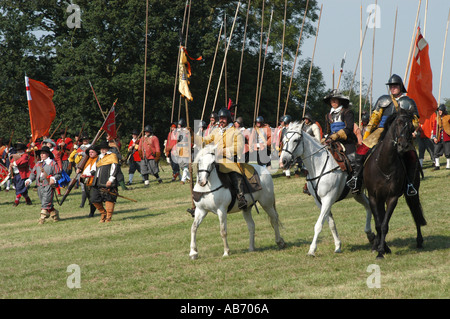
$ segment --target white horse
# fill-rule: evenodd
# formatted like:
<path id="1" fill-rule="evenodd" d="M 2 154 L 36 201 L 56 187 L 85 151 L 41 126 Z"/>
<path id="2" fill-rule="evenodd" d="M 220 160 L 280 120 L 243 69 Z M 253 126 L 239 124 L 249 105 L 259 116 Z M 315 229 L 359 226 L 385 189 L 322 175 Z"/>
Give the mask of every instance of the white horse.
<path id="1" fill-rule="evenodd" d="M 227 210 L 232 200 L 232 196 L 230 190 L 224 187 L 218 176 L 215 163 L 215 147 L 207 146 L 199 152 L 194 162 L 198 164 L 197 182 L 194 187 L 194 191 L 203 193 L 201 197 L 198 201 L 194 201 L 196 207 L 194 220 L 191 229 L 190 258 L 194 259 L 198 258 L 198 252 L 196 242 L 196 233 L 199 226 L 206 215 L 210 211 L 218 216 L 220 224 L 220 234 L 222 238 L 224 246 L 224 252 L 223 256 L 228 256 L 230 251 L 227 240 Z M 275 240 L 279 248 L 285 248 L 285 243 L 280 234 L 279 228 L 281 225 L 278 214 L 275 207 L 274 187 L 272 177 L 267 169 L 258 165 L 253 165 L 260 178 L 262 189 L 251 194 L 244 194 L 248 204 L 248 209 L 243 210 L 244 219 L 247 223 L 250 237 L 249 251 L 255 251 L 254 243 L 255 227 L 251 212 L 254 200 L 260 203 L 269 216 L 271 224 L 275 232 Z M 240 211 L 236 202 L 228 213 L 232 213 Z"/>
<path id="2" fill-rule="evenodd" d="M 303 124 L 296 122 L 290 124 L 284 138 L 284 144 L 280 158 L 280 165 L 286 169 L 293 165 L 298 157 L 300 157 L 308 171 L 307 180 L 307 186 L 315 201 L 320 210 L 320 214 L 314 228 L 315 234 L 309 250 L 308 255 L 315 256 L 315 252 L 317 248 L 317 240 L 324 223 L 327 218 L 335 243 L 335 253 L 341 253 L 341 243 L 331 211 L 331 207 L 340 197 L 346 186 L 347 173 L 342 171 L 330 152 L 328 151 L 327 147 L 321 144 L 308 134 L 302 131 Z M 368 198 L 362 193 L 358 195 L 353 195 L 356 201 L 364 206 L 366 213 L 366 222 L 364 230 L 370 242 L 372 242 L 375 236 L 371 230 L 371 218 L 372 216 Z"/>

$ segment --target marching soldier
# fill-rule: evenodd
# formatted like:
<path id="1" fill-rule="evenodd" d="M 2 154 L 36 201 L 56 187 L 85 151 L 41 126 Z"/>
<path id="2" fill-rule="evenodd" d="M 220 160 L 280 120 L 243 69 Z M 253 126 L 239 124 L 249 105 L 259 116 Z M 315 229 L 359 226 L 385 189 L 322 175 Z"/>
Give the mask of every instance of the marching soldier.
<path id="1" fill-rule="evenodd" d="M 258 165 L 265 166 L 270 166 L 271 145 L 272 143 L 271 129 L 269 125 L 264 123 L 264 118 L 258 115 L 255 126 L 251 133 L 249 142 L 250 148 L 250 153 L 256 154 L 256 158 Z"/>
<path id="2" fill-rule="evenodd" d="M 438 116 L 434 124 L 434 127 L 432 133 L 432 137 L 434 144 L 435 171 L 440 169 L 439 156 L 445 155 L 447 162 L 446 169 L 449 170 L 450 168 L 450 115 L 447 115 L 446 106 L 442 103 L 438 108 Z"/>
<path id="3" fill-rule="evenodd" d="M 205 133 L 204 131 L 204 136 L 207 136 L 211 134 L 219 125 L 218 120 L 219 122 L 219 118 L 217 113 L 213 112 L 210 116 L 210 122 L 207 127 Z"/>
<path id="4" fill-rule="evenodd" d="M 180 168 L 176 158 L 177 154 L 176 155 L 177 149 L 177 144 L 178 140 L 177 127 L 175 124 L 172 124 L 170 128 L 170 132 L 168 134 L 165 147 L 165 154 L 167 162 L 171 165 L 172 171 L 172 182 L 176 181 L 176 180 L 180 173 Z"/>
<path id="5" fill-rule="evenodd" d="M 30 160 L 29 153 L 25 152 L 27 148 L 25 144 L 19 142 L 14 145 L 14 151 L 10 151 L 10 163 L 9 168 L 12 172 L 13 178 L 12 178 L 15 188 L 16 194 L 16 198 L 13 205 L 15 207 L 19 205 L 20 198 L 23 196 L 25 199 L 27 205 L 32 205 L 32 201 L 28 195 L 28 190 L 25 184 L 25 182 L 29 177 L 31 173 L 30 170 Z"/>
<path id="6" fill-rule="evenodd" d="M 84 197 L 88 198 L 90 206 L 90 212 L 88 217 L 93 217 L 96 209 L 95 205 L 91 201 L 91 193 L 92 185 L 96 168 L 96 163 L 101 150 L 96 146 L 91 145 L 85 152 L 85 156 L 89 156 L 89 158 L 85 164 L 83 168 L 77 167 L 77 174 L 81 173 L 80 181 L 84 184 L 83 190 L 85 193 Z"/>
<path id="7" fill-rule="evenodd" d="M 245 128 L 242 117 L 237 117 L 237 118 L 234 123 L 234 127 L 239 130 L 243 135 L 245 140 L 244 149 L 244 153 L 245 163 L 248 163 L 249 161 L 249 144 L 250 134 L 249 130 Z"/>
<path id="8" fill-rule="evenodd" d="M 162 180 L 159 175 L 159 171 L 158 162 L 161 156 L 159 140 L 153 133 L 153 128 L 149 125 L 144 126 L 144 135 L 139 141 L 138 151 L 141 158 L 141 173 L 144 178 L 144 183 L 147 188 L 149 186 L 149 182 L 148 177 L 150 173 L 157 178 L 158 182 L 162 184 Z"/>
<path id="9" fill-rule="evenodd" d="M 100 223 L 106 222 L 110 222 L 112 218 L 117 197 L 118 191 L 117 187 L 118 159 L 115 153 L 111 152 L 108 142 L 101 142 L 98 147 L 100 151 L 96 165 L 96 170 L 92 182 L 92 187 L 90 193 L 90 201 L 100 213 L 101 215 Z"/>
<path id="10" fill-rule="evenodd" d="M 72 169 L 69 160 L 69 156 L 71 151 L 73 147 L 73 142 L 71 138 L 66 136 L 66 132 L 67 131 L 64 130 L 60 131 L 60 137 L 56 142 L 57 147 L 61 155 L 61 159 L 63 167 L 63 169 L 67 174 L 69 176 L 71 175 Z"/>
<path id="11" fill-rule="evenodd" d="M 48 146 L 43 146 L 40 150 L 36 151 L 36 156 L 41 159 L 34 167 L 32 172 L 29 177 L 25 182 L 25 186 L 28 187 L 32 182 L 36 180 L 37 190 L 41 205 L 39 224 L 44 224 L 45 220 L 50 217 L 56 222 L 60 220 L 59 215 L 59 211 L 54 208 L 53 201 L 56 182 L 60 177 L 60 169 L 57 164 L 53 159 L 54 158 L 53 154 Z"/>
<path id="12" fill-rule="evenodd" d="M 132 138 L 129 143 L 128 148 L 128 153 L 127 157 L 129 164 L 129 180 L 127 184 L 125 185 L 131 185 L 133 180 L 134 175 L 136 171 L 137 170 L 140 174 L 141 172 L 140 164 L 141 162 L 141 157 L 139 156 L 138 147 L 138 143 L 139 143 L 138 139 L 139 133 L 137 129 L 133 129 L 132 134 Z"/>
<path id="13" fill-rule="evenodd" d="M 320 128 L 312 118 L 310 114 L 308 113 L 307 112 L 303 118 L 304 124 L 302 128 L 302 130 L 310 135 L 320 143 L 321 139 L 322 139 L 321 132 Z"/>
<path id="14" fill-rule="evenodd" d="M 362 179 L 361 175 L 366 153 L 377 144 L 382 131 L 384 130 L 384 123 L 390 115 L 397 113 L 399 108 L 412 112 L 414 116 L 413 124 L 416 129 L 419 125 L 419 114 L 414 100 L 406 96 L 407 91 L 400 76 L 393 74 L 389 79 L 387 83 L 390 91 L 390 95 L 383 95 L 377 100 L 375 110 L 373 111 L 363 137 L 363 144 L 357 148 L 356 152 L 355 165 L 352 178 L 346 184 L 352 189 L 352 193 L 356 194 L 360 193 L 362 185 Z M 408 152 L 404 155 L 408 158 L 410 157 L 416 159 L 403 159 L 407 168 L 407 176 L 408 182 L 407 195 L 413 195 L 417 192 L 411 183 L 413 171 L 415 170 L 415 164 L 418 160 L 415 153 L 415 149 L 411 149 L 411 152 Z"/>
<path id="15" fill-rule="evenodd" d="M 189 165 L 191 154 L 192 140 L 190 132 L 186 127 L 186 123 L 185 119 L 181 118 L 177 125 L 177 137 L 176 154 L 177 152 L 176 160 L 179 166 L 180 171 L 181 175 L 181 184 L 185 184 L 185 182 L 191 178 L 189 171 Z"/>

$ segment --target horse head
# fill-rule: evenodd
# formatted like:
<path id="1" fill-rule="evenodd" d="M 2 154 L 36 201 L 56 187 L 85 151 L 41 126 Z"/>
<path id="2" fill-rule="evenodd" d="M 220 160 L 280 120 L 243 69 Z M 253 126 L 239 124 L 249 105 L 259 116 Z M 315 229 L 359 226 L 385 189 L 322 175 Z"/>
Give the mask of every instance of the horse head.
<path id="1" fill-rule="evenodd" d="M 392 115 L 386 122 L 385 129 L 387 137 L 388 133 L 392 141 L 393 145 L 396 149 L 397 153 L 402 154 L 410 149 L 413 142 L 413 138 L 412 134 L 414 131 L 413 120 L 414 116 L 411 112 L 401 109 L 400 108 L 400 112 Z M 381 136 L 384 138 L 386 136 Z"/>
<path id="2" fill-rule="evenodd" d="M 293 122 L 288 125 L 287 131 L 284 135 L 283 140 L 283 146 L 282 151 L 280 157 L 280 167 L 288 169 L 295 163 L 296 158 L 300 156 L 303 152 L 303 145 L 301 142 L 303 138 L 303 133 L 302 129 L 303 127 L 303 123 Z"/>
<path id="3" fill-rule="evenodd" d="M 208 179 L 211 173 L 214 168 L 214 165 L 216 161 L 216 152 L 217 146 L 210 146 L 208 145 L 201 149 L 194 160 L 198 167 L 197 174 L 197 182 L 202 188 L 208 183 Z"/>

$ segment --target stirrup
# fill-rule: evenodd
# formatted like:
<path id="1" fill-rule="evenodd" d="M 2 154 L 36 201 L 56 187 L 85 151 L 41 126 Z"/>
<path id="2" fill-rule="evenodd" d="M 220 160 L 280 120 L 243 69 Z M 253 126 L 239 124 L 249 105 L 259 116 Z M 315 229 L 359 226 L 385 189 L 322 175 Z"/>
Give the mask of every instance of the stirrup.
<path id="1" fill-rule="evenodd" d="M 407 186 L 407 190 L 406 192 L 407 196 L 413 196 L 417 195 L 417 191 L 414 187 L 412 183 L 409 183 Z"/>
<path id="2" fill-rule="evenodd" d="M 350 180 L 346 182 L 346 184 L 350 189 L 355 190 L 356 190 L 357 186 L 357 182 L 358 178 L 357 176 L 353 176 Z"/>

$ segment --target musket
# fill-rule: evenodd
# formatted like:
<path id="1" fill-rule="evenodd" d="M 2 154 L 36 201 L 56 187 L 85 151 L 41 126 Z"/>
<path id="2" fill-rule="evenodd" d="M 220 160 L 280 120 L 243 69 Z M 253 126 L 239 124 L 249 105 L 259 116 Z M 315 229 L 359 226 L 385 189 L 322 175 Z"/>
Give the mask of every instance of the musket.
<path id="1" fill-rule="evenodd" d="M 106 188 L 100 188 L 100 192 L 101 191 L 108 194 L 118 197 L 122 198 L 135 202 L 137 202 L 137 200 L 132 199 L 118 194 L 118 193 L 113 192 Z"/>
<path id="2" fill-rule="evenodd" d="M 51 139 L 56 132 L 58 130 L 62 123 L 62 122 L 61 120 L 59 124 L 50 136 L 49 139 Z"/>

